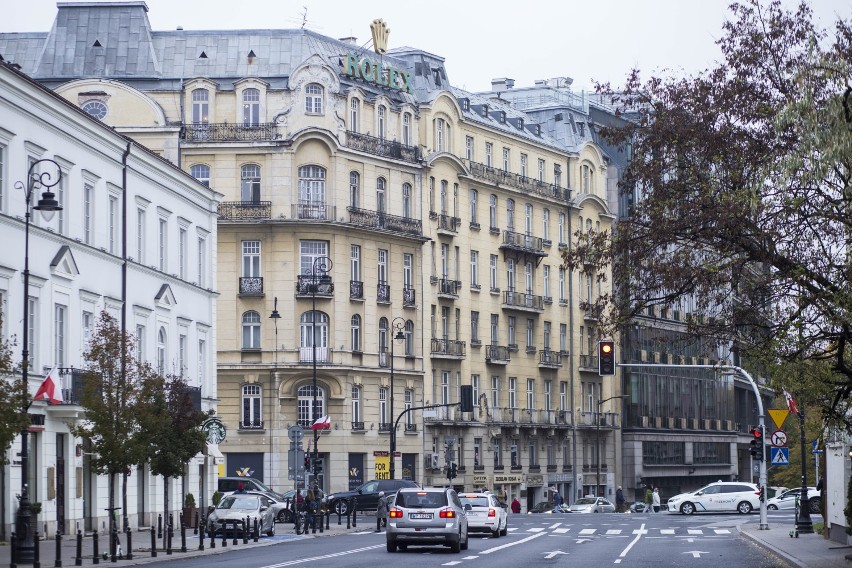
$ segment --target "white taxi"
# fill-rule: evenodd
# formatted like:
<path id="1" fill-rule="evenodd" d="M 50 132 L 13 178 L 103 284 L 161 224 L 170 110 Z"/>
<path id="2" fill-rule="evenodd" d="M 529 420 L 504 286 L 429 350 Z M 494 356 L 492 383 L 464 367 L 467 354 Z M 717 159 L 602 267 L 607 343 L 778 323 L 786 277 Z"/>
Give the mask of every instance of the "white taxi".
<path id="1" fill-rule="evenodd" d="M 469 532 L 489 532 L 494 539 L 508 534 L 508 515 L 506 510 L 498 501 L 495 495 L 488 493 L 460 493 L 459 498 L 466 511 Z"/>
<path id="2" fill-rule="evenodd" d="M 667 511 L 672 512 L 679 512 L 686 515 L 690 515 L 697 512 L 737 512 L 745 515 L 760 507 L 758 487 L 753 484 L 741 482 L 714 482 L 703 487 L 697 491 L 679 494 L 669 499 L 667 503 Z"/>

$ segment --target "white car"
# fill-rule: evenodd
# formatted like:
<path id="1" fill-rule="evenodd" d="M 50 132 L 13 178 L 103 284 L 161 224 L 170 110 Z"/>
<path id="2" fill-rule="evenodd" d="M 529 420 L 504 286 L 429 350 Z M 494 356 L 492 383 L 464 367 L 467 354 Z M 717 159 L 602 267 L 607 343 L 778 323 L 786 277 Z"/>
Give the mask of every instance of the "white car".
<path id="1" fill-rule="evenodd" d="M 487 493 L 462 493 L 458 495 L 467 515 L 469 532 L 489 532 L 494 539 L 508 534 L 508 515 L 506 509 L 502 507 L 493 494 Z"/>
<path id="2" fill-rule="evenodd" d="M 795 509 L 797 497 L 800 495 L 801 487 L 788 490 L 767 501 L 767 509 L 772 510 L 791 510 Z M 819 501 L 821 492 L 817 491 L 815 487 L 808 487 L 807 493 L 810 506 L 809 512 L 819 512 Z"/>
<path id="3" fill-rule="evenodd" d="M 743 514 L 747 514 L 760 507 L 759 488 L 753 484 L 741 482 L 714 482 L 703 487 L 697 491 L 679 494 L 669 499 L 667 503 L 667 511 L 672 512 L 679 512 L 686 515 L 690 515 L 697 512 L 737 512 Z"/>
<path id="4" fill-rule="evenodd" d="M 586 497 L 575 500 L 570 506 L 568 510 L 572 513 L 615 513 L 615 505 L 605 498 L 599 497 Z"/>

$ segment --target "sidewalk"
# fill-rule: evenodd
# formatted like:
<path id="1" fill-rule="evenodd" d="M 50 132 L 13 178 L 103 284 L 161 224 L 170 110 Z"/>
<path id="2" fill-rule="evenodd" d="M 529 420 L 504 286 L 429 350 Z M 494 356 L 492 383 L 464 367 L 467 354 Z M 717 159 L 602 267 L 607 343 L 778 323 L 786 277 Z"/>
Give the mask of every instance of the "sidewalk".
<path id="1" fill-rule="evenodd" d="M 99 534 L 99 565 L 130 566 L 219 554 L 233 550 L 274 545 L 285 541 L 375 530 L 375 516 L 367 514 L 357 516 L 358 527 L 347 529 L 345 516 L 341 521 L 341 525 L 337 526 L 337 515 L 332 515 L 328 530 L 321 533 L 318 527 L 316 534 L 296 535 L 292 524 L 276 523 L 276 535 L 272 537 L 261 536 L 256 544 L 251 538 L 244 545 L 242 538 L 237 539 L 238 544 L 234 545 L 233 537 L 228 538 L 227 546 L 223 548 L 221 535 L 216 538 L 216 548 L 210 548 L 210 538 L 204 540 L 204 550 L 199 550 L 199 535 L 192 535 L 192 529 L 187 529 L 186 540 L 187 552 L 180 552 L 181 546 L 180 532 L 176 531 L 172 541 L 172 554 L 168 555 L 163 549 L 164 539 L 157 539 L 157 556 L 152 558 L 150 531 L 132 532 L 133 552 L 133 560 L 121 559 L 113 564 L 110 558 L 103 560 L 102 551 L 108 551 L 108 539 Z M 61 561 L 63 567 L 75 567 L 76 549 L 76 537 L 63 537 L 61 544 Z M 56 554 L 56 540 L 40 540 L 40 563 L 42 568 L 55 566 Z M 83 539 L 83 566 L 91 566 L 95 564 L 93 560 L 93 540 L 90 535 Z M 4 543 L 0 548 L 0 568 L 9 567 L 11 560 L 11 552 L 9 543 Z M 126 534 L 122 534 L 120 540 L 122 548 L 126 554 Z"/>
<path id="2" fill-rule="evenodd" d="M 759 530 L 759 525 L 754 523 L 739 526 L 741 535 L 751 540 L 760 546 L 772 551 L 794 566 L 802 568 L 852 568 L 852 561 L 846 559 L 848 554 L 852 559 L 852 547 L 844 546 L 840 543 L 826 539 L 820 534 L 802 534 L 797 538 L 790 538 L 790 532 L 793 527 L 787 524 L 769 523 L 769 530 Z"/>

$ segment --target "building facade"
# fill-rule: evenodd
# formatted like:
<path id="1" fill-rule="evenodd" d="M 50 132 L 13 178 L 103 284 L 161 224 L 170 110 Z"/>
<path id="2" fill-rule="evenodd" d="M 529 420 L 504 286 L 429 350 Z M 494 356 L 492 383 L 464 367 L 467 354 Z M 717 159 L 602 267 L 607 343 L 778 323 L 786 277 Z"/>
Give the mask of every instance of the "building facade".
<path id="1" fill-rule="evenodd" d="M 9 450 L 10 463 L 2 469 L 2 526 L 7 532 L 13 523 L 22 474 L 26 473 L 31 501 L 41 503 L 40 521 L 48 532 L 101 529 L 107 519 L 107 479 L 91 469 L 89 442 L 73 436 L 70 427 L 86 418 L 79 401 L 85 379 L 83 354 L 100 315 L 104 310 L 121 322 L 128 333 L 135 337 L 136 355 L 162 372 L 183 375 L 192 389 L 198 409 L 205 411 L 216 409 L 215 343 L 215 294 L 216 214 L 219 195 L 141 145 L 111 129 L 6 63 L 0 66 L 0 274 L 0 304 L 3 340 L 21 339 L 24 310 L 23 278 L 26 200 L 24 189 L 30 168 L 57 183 L 52 189 L 62 208 L 48 223 L 34 210 L 29 237 L 28 344 L 30 393 L 34 393 L 50 369 L 58 366 L 64 402 L 57 406 L 35 401 L 30 408 L 29 470 L 21 472 L 19 438 Z M 128 514 L 132 527 L 147 525 L 163 508 L 162 483 L 146 467 L 131 470 L 128 485 Z M 192 459 L 180 484 L 184 492 L 204 496 L 215 481 L 215 448 Z M 173 510 L 181 505 L 179 494 L 171 505 Z M 20 343 L 15 348 L 14 361 L 19 362 Z M 21 380 L 19 375 L 3 379 Z"/>

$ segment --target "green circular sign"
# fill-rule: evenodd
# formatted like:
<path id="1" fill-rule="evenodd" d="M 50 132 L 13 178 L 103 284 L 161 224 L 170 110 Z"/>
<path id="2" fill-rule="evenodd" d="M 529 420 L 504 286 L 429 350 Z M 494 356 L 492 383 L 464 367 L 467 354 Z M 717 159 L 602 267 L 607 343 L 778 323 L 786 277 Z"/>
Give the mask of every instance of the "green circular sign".
<path id="1" fill-rule="evenodd" d="M 227 432 L 224 424 L 220 418 L 216 417 L 213 417 L 208 419 L 203 423 L 202 428 L 208 443 L 213 444 L 218 444 L 225 440 Z"/>

